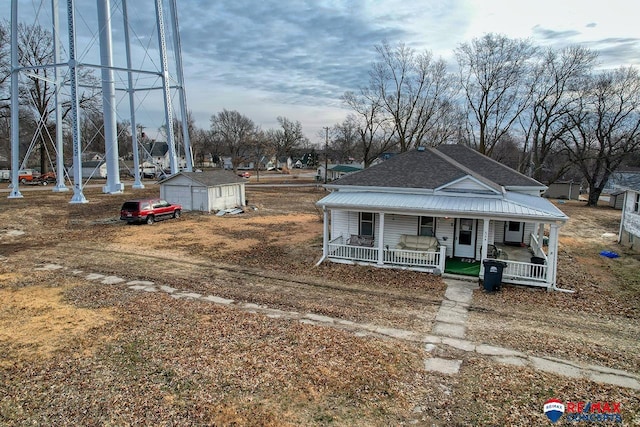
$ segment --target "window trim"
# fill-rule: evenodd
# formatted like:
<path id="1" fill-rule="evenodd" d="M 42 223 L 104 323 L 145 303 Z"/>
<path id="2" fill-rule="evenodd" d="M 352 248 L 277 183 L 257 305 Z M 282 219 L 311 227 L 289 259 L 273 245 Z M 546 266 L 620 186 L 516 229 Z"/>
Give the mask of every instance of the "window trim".
<path id="1" fill-rule="evenodd" d="M 418 219 L 418 230 L 417 235 L 419 236 L 423 236 L 422 229 L 427 227 L 422 224 L 423 219 L 430 219 L 431 221 L 431 237 L 436 236 L 436 217 L 424 216 L 419 216 Z M 424 235 L 424 236 L 428 236 L 429 235 Z"/>
<path id="2" fill-rule="evenodd" d="M 640 193 L 635 193 L 635 199 L 633 207 L 633 212 L 638 213 L 640 212 Z"/>
<path id="3" fill-rule="evenodd" d="M 358 227 L 359 225 L 358 234 L 361 236 L 368 236 L 375 237 L 375 214 L 371 212 L 359 212 L 359 218 Z M 371 225 L 371 234 L 363 234 L 362 230 L 363 226 L 362 228 L 363 223 L 370 223 Z M 371 220 L 364 220 L 363 218 L 363 214 L 370 214 L 371 216 Z"/>

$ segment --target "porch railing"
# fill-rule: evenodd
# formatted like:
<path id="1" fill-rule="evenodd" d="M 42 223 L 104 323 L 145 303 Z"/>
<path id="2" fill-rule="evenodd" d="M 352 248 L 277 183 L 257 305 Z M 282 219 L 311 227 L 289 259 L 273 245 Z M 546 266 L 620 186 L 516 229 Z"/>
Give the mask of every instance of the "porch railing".
<path id="1" fill-rule="evenodd" d="M 548 267 L 546 264 L 536 264 L 516 261 L 500 260 L 507 264 L 503 271 L 503 280 L 507 281 L 523 281 L 546 282 Z"/>
<path id="2" fill-rule="evenodd" d="M 547 257 L 543 249 L 543 242 L 540 242 L 537 234 L 532 233 L 530 236 L 531 238 L 530 243 L 530 247 L 534 255 L 534 256 L 544 258 L 546 261 Z"/>
<path id="3" fill-rule="evenodd" d="M 446 248 L 442 247 L 438 252 L 433 252 L 406 250 L 385 247 L 383 250 L 383 263 L 390 265 L 429 268 L 439 268 L 442 272 L 444 269 L 444 261 L 446 253 Z M 379 259 L 379 247 L 366 247 L 349 245 L 345 244 L 342 235 L 328 242 L 328 258 L 339 259 L 357 262 L 378 263 Z"/>

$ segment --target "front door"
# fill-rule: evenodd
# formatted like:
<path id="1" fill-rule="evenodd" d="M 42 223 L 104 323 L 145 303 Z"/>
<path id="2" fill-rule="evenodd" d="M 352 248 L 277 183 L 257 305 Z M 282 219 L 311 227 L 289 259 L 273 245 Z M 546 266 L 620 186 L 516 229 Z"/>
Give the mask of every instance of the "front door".
<path id="1" fill-rule="evenodd" d="M 518 244 L 523 242 L 524 230 L 524 223 L 520 222 L 510 221 L 505 222 L 505 229 L 504 242 L 507 243 L 518 243 Z"/>
<path id="2" fill-rule="evenodd" d="M 475 259 L 476 235 L 476 220 L 463 218 L 458 218 L 456 222 L 456 235 L 454 245 L 454 256 L 457 257 Z"/>

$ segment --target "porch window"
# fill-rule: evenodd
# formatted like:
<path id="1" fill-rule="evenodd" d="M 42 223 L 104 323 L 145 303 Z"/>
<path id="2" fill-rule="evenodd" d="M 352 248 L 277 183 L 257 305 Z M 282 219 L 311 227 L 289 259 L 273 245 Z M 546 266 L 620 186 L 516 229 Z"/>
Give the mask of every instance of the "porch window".
<path id="1" fill-rule="evenodd" d="M 635 195 L 635 199 L 633 211 L 637 213 L 638 212 L 640 211 L 640 193 L 636 194 Z"/>
<path id="2" fill-rule="evenodd" d="M 364 236 L 374 236 L 374 213 L 362 212 L 360 213 L 359 230 L 359 235 Z"/>
<path id="3" fill-rule="evenodd" d="M 509 221 L 508 224 L 508 231 L 515 232 L 519 232 L 520 230 L 520 222 Z"/>
<path id="4" fill-rule="evenodd" d="M 418 235 L 423 236 L 431 236 L 431 237 L 435 236 L 435 221 L 434 217 L 429 217 L 421 216 L 419 222 Z"/>

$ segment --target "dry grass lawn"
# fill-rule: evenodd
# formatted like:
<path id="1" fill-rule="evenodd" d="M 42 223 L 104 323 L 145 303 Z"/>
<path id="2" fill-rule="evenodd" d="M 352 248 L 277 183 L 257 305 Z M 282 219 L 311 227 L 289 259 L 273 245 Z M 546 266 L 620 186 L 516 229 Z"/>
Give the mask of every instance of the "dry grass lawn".
<path id="1" fill-rule="evenodd" d="M 199 301 L 172 298 L 166 293 L 134 292 L 124 284 L 106 285 L 84 279 L 91 272 L 132 280 L 147 280 L 173 288 L 291 311 L 330 316 L 354 322 L 429 334 L 446 286 L 441 278 L 419 273 L 324 263 L 314 267 L 321 254 L 322 216 L 313 204 L 326 193 L 315 187 L 247 187 L 247 197 L 256 209 L 233 217 L 186 212 L 181 219 L 140 226 L 120 223 L 118 206 L 127 198 L 159 194 L 156 184 L 120 195 L 102 195 L 99 188 L 85 188 L 88 204 L 69 205 L 71 194 L 24 190 L 24 199 L 0 200 L 0 424 L 5 425 L 453 425 L 530 425 L 548 423 L 541 410 L 546 399 L 621 401 L 625 424 L 640 424 L 638 392 L 499 364 L 478 355 L 440 346 L 432 355 L 424 351 L 423 344 L 301 323 Z M 474 294 L 467 335 L 470 340 L 634 372 L 640 367 L 640 290 L 638 257 L 619 248 L 607 233 L 616 233 L 620 213 L 609 208 L 587 209 L 577 202 L 560 205 L 572 218 L 562 232 L 559 286 L 577 291 L 571 295 L 510 287 L 496 295 Z M 424 371 L 424 359 L 434 355 L 464 359 L 461 372 L 453 377 Z M 623 257 L 613 260 L 598 256 L 601 249 L 617 250 Z M 57 270 L 38 270 L 46 262 L 65 267 Z"/>

